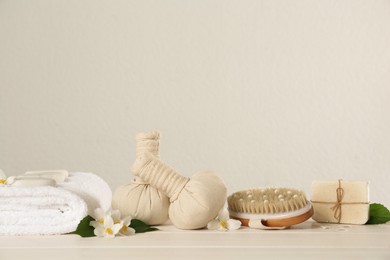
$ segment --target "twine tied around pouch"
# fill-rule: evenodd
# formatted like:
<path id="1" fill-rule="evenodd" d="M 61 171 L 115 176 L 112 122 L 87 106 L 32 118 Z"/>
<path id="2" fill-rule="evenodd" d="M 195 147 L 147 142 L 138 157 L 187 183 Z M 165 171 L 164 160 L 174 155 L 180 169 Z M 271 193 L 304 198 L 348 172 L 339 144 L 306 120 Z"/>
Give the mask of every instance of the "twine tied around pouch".
<path id="1" fill-rule="evenodd" d="M 330 208 L 333 212 L 334 210 L 334 217 L 337 221 L 337 223 L 341 223 L 342 213 L 342 205 L 345 204 L 368 204 L 368 202 L 342 202 L 344 195 L 344 190 L 341 186 L 341 179 L 339 179 L 338 182 L 338 187 L 336 190 L 336 194 L 337 198 L 336 203 Z M 333 204 L 334 202 L 313 201 L 312 202 L 311 200 L 312 203 L 329 204 Z"/>

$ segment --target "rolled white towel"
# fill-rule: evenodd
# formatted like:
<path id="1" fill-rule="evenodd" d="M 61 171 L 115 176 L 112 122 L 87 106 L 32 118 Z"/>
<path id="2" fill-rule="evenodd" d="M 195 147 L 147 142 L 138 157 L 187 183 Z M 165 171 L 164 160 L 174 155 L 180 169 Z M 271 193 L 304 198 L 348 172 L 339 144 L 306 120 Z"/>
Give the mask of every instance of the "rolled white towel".
<path id="1" fill-rule="evenodd" d="M 0 191 L 0 235 L 38 235 L 61 234 L 68 233 L 76 230 L 79 223 L 87 214 L 87 205 L 79 196 L 69 191 L 51 186 L 39 187 L 21 187 L 1 186 Z"/>
<path id="2" fill-rule="evenodd" d="M 102 208 L 105 212 L 111 208 L 112 192 L 107 183 L 101 178 L 93 173 L 75 172 L 67 173 L 65 179 L 59 179 L 55 176 L 58 171 L 54 170 L 52 171 L 40 171 L 34 173 L 35 177 L 28 174 L 17 176 L 12 176 L 7 179 L 7 185 L 0 186 L 0 235 L 39 235 L 62 234 L 75 231 L 80 221 L 87 215 L 91 215 L 96 208 Z M 48 185 L 48 181 L 52 181 L 49 186 L 41 186 Z"/>

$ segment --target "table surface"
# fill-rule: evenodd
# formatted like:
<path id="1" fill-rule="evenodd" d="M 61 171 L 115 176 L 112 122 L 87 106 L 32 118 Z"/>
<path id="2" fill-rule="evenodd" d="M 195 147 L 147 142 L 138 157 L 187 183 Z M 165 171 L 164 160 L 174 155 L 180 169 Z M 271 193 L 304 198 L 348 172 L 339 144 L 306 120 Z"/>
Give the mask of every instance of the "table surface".
<path id="1" fill-rule="evenodd" d="M 263 256 L 272 259 L 390 259 L 390 224 L 376 225 L 353 225 L 317 223 L 312 221 L 308 221 L 284 230 L 257 230 L 246 228 L 227 232 L 204 230 L 180 230 L 170 225 L 159 226 L 159 231 L 138 234 L 128 237 L 117 237 L 113 239 L 92 237 L 93 238 L 82 238 L 76 235 L 42 236 L 0 236 L 0 260 L 15 259 L 149 259 L 155 258 L 162 259 L 236 259 L 240 258 L 251 259 L 258 259 Z"/>

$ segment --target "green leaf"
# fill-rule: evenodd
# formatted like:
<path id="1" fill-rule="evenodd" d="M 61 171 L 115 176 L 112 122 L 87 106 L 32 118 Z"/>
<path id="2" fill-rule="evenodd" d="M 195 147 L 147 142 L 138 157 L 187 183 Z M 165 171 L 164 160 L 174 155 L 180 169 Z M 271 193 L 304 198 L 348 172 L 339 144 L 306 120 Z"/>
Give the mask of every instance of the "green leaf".
<path id="1" fill-rule="evenodd" d="M 76 234 L 81 236 L 82 237 L 91 237 L 95 236 L 94 231 L 94 227 L 90 226 L 89 223 L 94 220 L 91 216 L 86 216 L 85 218 L 81 220 L 76 230 L 77 231 L 75 231 L 69 234 Z"/>
<path id="2" fill-rule="evenodd" d="M 159 230 L 158 228 L 152 227 L 149 225 L 140 220 L 136 219 L 132 219 L 130 225 L 130 227 L 134 229 L 136 233 L 142 233 L 154 231 Z"/>
<path id="3" fill-rule="evenodd" d="M 390 212 L 384 205 L 376 203 L 372 203 L 374 204 L 370 204 L 369 211 L 369 219 L 366 224 L 383 224 L 388 222 L 389 220 L 390 222 Z"/>

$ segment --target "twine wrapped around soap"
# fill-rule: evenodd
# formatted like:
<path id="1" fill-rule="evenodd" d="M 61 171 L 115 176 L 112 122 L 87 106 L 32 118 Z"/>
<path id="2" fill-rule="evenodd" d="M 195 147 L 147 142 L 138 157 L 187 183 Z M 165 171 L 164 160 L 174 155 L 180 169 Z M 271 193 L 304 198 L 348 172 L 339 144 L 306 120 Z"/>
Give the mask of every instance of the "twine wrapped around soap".
<path id="1" fill-rule="evenodd" d="M 330 208 L 334 213 L 334 217 L 337 221 L 337 223 L 341 223 L 342 213 L 342 205 L 364 204 L 368 204 L 368 202 L 344 202 L 342 201 L 344 197 L 344 190 L 341 186 L 341 179 L 339 179 L 338 182 L 338 187 L 336 190 L 336 194 L 337 198 L 336 202 L 332 202 L 316 201 L 311 200 L 312 203 L 325 204 L 335 204 Z"/>

